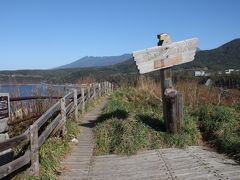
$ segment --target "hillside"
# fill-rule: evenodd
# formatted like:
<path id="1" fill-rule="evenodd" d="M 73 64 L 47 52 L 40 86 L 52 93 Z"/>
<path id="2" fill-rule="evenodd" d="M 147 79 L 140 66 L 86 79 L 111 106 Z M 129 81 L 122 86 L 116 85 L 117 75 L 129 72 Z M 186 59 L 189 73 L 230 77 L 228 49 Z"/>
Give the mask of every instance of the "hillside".
<path id="1" fill-rule="evenodd" d="M 63 69 L 41 70 L 27 70 L 5 71 L 0 71 L 0 84 L 9 83 L 13 84 L 26 83 L 39 83 L 43 82 L 50 83 L 73 83 L 82 78 L 89 76 L 95 77 L 97 81 L 98 80 L 111 79 L 115 76 L 115 79 L 119 79 L 118 77 L 128 76 L 130 74 L 136 74 L 137 71 L 135 63 L 133 60 L 128 60 L 126 61 L 118 64 L 102 67 L 77 68 Z"/>
<path id="2" fill-rule="evenodd" d="M 197 52 L 195 59 L 195 60 L 189 63 L 181 65 L 180 67 L 186 69 L 207 68 L 210 70 L 223 70 L 232 68 L 235 69 L 240 69 L 240 39 L 235 39 L 215 49 L 209 50 L 205 50 Z"/>
<path id="3" fill-rule="evenodd" d="M 125 61 L 131 58 L 133 56 L 130 54 L 122 54 L 124 55 L 116 56 L 106 56 L 100 57 L 86 56 L 80 59 L 69 64 L 58 67 L 57 69 L 63 69 L 74 68 L 91 67 L 98 67 L 111 65 L 120 63 Z"/>
<path id="4" fill-rule="evenodd" d="M 42 82 L 53 83 L 72 83 L 84 77 L 91 76 L 95 77 L 98 80 L 103 80 L 105 79 L 118 81 L 121 80 L 131 80 L 130 74 L 135 75 L 139 73 L 132 58 L 130 54 L 121 56 L 122 57 L 130 57 L 126 61 L 116 64 L 102 67 L 72 68 L 45 70 L 29 70 L 7 71 L 0 71 L 0 83 L 38 83 Z M 198 51 L 195 60 L 189 63 L 184 64 L 180 66 L 173 68 L 178 71 L 188 69 L 198 69 L 207 68 L 210 70 L 223 70 L 231 68 L 240 69 L 240 39 L 236 39 L 219 47 L 215 49 Z"/>
<path id="5" fill-rule="evenodd" d="M 198 48 L 196 56 L 194 61 L 190 63 L 183 65 L 179 67 L 190 69 L 197 68 L 203 68 L 207 67 L 208 69 L 215 70 L 223 70 L 229 68 L 239 68 L 240 50 L 240 39 L 236 39 L 232 41 L 223 45 L 218 48 L 210 50 L 203 50 L 203 51 Z M 78 60 L 68 64 L 59 67 L 55 69 L 74 69 L 79 68 L 102 67 L 117 64 L 121 66 L 121 63 L 125 61 L 132 60 L 132 55 L 130 54 L 122 54 L 124 55 L 116 56 L 108 56 L 98 57 L 90 56 L 86 56 Z M 222 65 L 224 64 L 225 66 Z"/>

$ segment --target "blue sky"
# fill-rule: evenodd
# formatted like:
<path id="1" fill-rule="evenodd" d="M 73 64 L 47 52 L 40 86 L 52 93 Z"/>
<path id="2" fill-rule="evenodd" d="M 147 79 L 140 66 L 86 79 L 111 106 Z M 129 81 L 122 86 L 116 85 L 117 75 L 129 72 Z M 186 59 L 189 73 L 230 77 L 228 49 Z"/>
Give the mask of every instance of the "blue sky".
<path id="1" fill-rule="evenodd" d="M 156 35 L 162 32 L 166 32 L 170 34 L 173 41 L 183 40 L 187 38 L 196 37 L 200 38 L 199 47 L 202 49 L 211 49 L 219 46 L 233 39 L 240 37 L 240 25 L 239 21 L 240 15 L 240 1 L 236 0 L 163 0 L 76 0 L 0 0 L 0 70 L 27 69 L 42 69 L 51 68 L 66 64 L 85 56 L 95 56 L 118 55 L 149 47 L 155 46 L 157 42 Z"/>

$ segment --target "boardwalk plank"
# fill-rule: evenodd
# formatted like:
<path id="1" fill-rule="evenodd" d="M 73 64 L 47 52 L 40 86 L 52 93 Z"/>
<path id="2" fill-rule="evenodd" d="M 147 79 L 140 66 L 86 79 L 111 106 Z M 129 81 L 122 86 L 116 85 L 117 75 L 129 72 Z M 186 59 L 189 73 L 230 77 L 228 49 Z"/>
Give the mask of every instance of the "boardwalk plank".
<path id="1" fill-rule="evenodd" d="M 209 179 L 213 180 L 232 179 L 240 179 L 240 165 L 230 159 L 207 148 L 199 146 L 193 146 L 186 149 L 168 148 L 144 151 L 131 156 L 109 155 L 93 156 L 92 129 L 94 127 L 93 122 L 95 120 L 106 103 L 105 100 L 101 105 L 89 113 L 88 112 L 80 125 L 80 129 L 81 135 L 77 138 L 79 143 L 74 146 L 72 151 L 69 156 L 61 163 L 65 166 L 65 170 L 59 178 L 62 180 L 72 180 L 76 179 L 89 180 L 157 180 L 205 180 Z"/>

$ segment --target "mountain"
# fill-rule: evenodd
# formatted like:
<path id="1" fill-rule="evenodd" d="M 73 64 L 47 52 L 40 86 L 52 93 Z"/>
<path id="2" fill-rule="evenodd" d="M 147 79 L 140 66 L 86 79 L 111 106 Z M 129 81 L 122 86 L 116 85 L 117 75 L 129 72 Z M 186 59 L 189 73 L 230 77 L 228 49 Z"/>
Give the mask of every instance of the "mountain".
<path id="1" fill-rule="evenodd" d="M 189 63 L 183 64 L 179 66 L 174 67 L 174 69 L 207 69 L 216 71 L 221 70 L 232 69 L 230 68 L 236 69 L 240 69 L 240 39 L 235 39 L 217 48 L 209 50 L 201 50 L 198 48 L 196 53 L 195 60 Z M 125 55 L 117 56 L 109 56 L 99 57 L 87 56 L 69 64 L 61 66 L 56 69 L 68 69 L 72 68 L 93 67 L 99 67 L 112 65 L 117 64 L 121 65 L 121 62 L 128 61 L 126 60 L 132 61 L 132 55 L 130 54 L 123 54 Z M 136 67 L 132 65 L 132 66 L 127 68 L 127 69 L 131 68 L 135 68 Z"/>
<path id="2" fill-rule="evenodd" d="M 236 69 L 240 69 L 240 39 L 235 39 L 215 49 L 207 50 L 202 50 L 197 52 L 195 58 L 195 60 L 189 63 L 184 64 L 180 66 L 179 67 L 179 68 L 188 69 L 201 69 L 206 68 L 210 70 L 217 70 Z"/>
<path id="3" fill-rule="evenodd" d="M 37 83 L 41 82 L 54 83 L 72 83 L 76 82 L 80 79 L 91 76 L 100 81 L 107 79 L 116 81 L 132 81 L 132 77 L 136 76 L 138 73 L 135 62 L 130 54 L 121 56 L 129 59 L 117 64 L 100 67 L 74 68 L 43 70 L 29 70 L 7 71 L 0 71 L 0 84 L 3 83 Z M 183 64 L 179 66 L 175 66 L 174 68 L 178 73 L 185 72 L 189 69 L 191 70 L 200 69 L 218 70 L 223 70 L 232 68 L 235 69 L 240 69 L 240 39 L 235 39 L 215 49 L 209 50 L 201 50 L 196 53 L 195 60 L 189 63 Z M 159 72 L 153 72 L 159 76 Z"/>
<path id="4" fill-rule="evenodd" d="M 108 56 L 98 57 L 90 56 L 86 56 L 80 59 L 69 64 L 58 67 L 57 69 L 65 69 L 74 68 L 91 67 L 98 67 L 111 65 L 116 64 L 123 62 L 132 58 L 132 55 L 130 54 L 124 54 L 120 56 Z"/>

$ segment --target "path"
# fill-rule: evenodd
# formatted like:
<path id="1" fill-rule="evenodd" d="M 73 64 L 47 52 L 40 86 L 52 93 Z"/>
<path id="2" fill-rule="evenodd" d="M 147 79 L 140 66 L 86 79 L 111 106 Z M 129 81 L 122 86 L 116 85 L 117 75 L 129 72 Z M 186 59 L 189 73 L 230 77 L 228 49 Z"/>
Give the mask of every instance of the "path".
<path id="1" fill-rule="evenodd" d="M 77 179 L 87 179 L 88 177 L 89 170 L 91 161 L 93 148 L 92 139 L 92 129 L 94 126 L 94 122 L 97 118 L 104 106 L 106 105 L 107 101 L 105 98 L 96 108 L 89 112 L 85 114 L 84 118 L 80 124 L 80 136 L 76 139 L 78 139 L 79 143 L 73 147 L 72 152 L 62 163 L 65 168 L 64 173 L 63 171 L 62 175 L 58 178 L 62 180 Z"/>
<path id="2" fill-rule="evenodd" d="M 195 146 L 184 149 L 161 149 L 142 152 L 132 156 L 107 155 L 103 156 L 92 156 L 93 147 L 92 140 L 92 129 L 94 125 L 93 123 L 97 118 L 97 117 L 106 103 L 105 99 L 97 108 L 86 114 L 80 126 L 80 130 L 79 143 L 74 146 L 71 154 L 67 157 L 63 163 L 65 170 L 58 179 L 65 180 L 81 179 L 88 180 L 141 180 L 145 179 L 176 180 L 198 180 L 209 179 L 214 180 L 233 179 L 240 180 L 240 166 L 235 163 L 234 161 L 229 159 L 222 155 L 204 148 L 204 147 Z"/>

